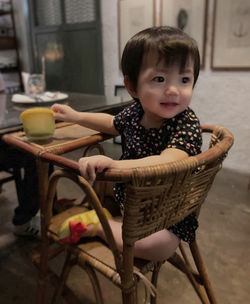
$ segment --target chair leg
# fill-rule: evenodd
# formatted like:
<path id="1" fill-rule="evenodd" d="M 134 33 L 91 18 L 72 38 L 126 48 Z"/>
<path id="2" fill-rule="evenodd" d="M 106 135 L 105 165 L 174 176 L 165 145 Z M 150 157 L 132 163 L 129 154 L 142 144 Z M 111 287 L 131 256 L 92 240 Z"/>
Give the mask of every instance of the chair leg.
<path id="1" fill-rule="evenodd" d="M 46 225 L 47 224 L 45 219 L 46 209 L 46 203 L 48 188 L 48 171 L 49 165 L 43 161 L 39 159 L 36 160 L 37 168 L 38 179 L 39 189 L 39 202 L 41 214 L 41 251 L 39 267 L 39 277 L 38 281 L 37 300 L 36 304 L 41 304 L 45 303 L 45 299 L 46 285 L 48 269 L 49 251 L 49 239 L 47 238 Z"/>
<path id="2" fill-rule="evenodd" d="M 122 292 L 122 303 L 125 304 L 137 304 L 137 297 L 136 290 L 131 291 L 133 292 L 128 293 Z"/>
<path id="3" fill-rule="evenodd" d="M 76 264 L 76 259 L 71 259 L 71 254 L 72 253 L 68 252 L 67 253 L 66 259 L 60 276 L 59 284 L 55 290 L 54 294 L 53 295 L 51 303 L 54 304 L 56 304 L 58 300 L 60 295 L 61 295 L 66 282 L 72 266 Z"/>
<path id="4" fill-rule="evenodd" d="M 89 277 L 92 284 L 93 289 L 96 301 L 96 304 L 104 304 L 104 303 L 100 286 L 99 281 L 95 272 L 92 267 L 85 263 L 84 268 Z"/>
<path id="5" fill-rule="evenodd" d="M 216 299 L 210 282 L 208 276 L 205 266 L 205 265 L 202 259 L 198 246 L 196 241 L 195 241 L 190 244 L 190 249 L 197 268 L 200 275 L 202 279 L 204 287 L 206 291 L 208 297 L 210 301 L 210 304 L 217 304 L 217 300 Z"/>
<path id="6" fill-rule="evenodd" d="M 181 257 L 181 256 L 176 253 L 172 256 L 172 257 L 168 259 L 169 262 L 178 269 L 184 273 L 185 273 L 191 284 L 196 292 L 202 303 L 203 304 L 210 304 L 208 300 L 207 296 L 204 290 L 201 286 L 202 285 L 198 284 L 196 279 L 192 270 L 184 261 Z"/>
<path id="7" fill-rule="evenodd" d="M 162 265 L 161 261 L 160 263 L 157 263 L 157 264 L 154 268 L 152 275 L 151 282 L 156 288 L 157 286 L 157 284 L 159 272 Z M 157 302 L 157 296 L 156 294 L 154 298 L 151 294 L 150 299 L 150 303 L 152 304 L 156 304 Z"/>

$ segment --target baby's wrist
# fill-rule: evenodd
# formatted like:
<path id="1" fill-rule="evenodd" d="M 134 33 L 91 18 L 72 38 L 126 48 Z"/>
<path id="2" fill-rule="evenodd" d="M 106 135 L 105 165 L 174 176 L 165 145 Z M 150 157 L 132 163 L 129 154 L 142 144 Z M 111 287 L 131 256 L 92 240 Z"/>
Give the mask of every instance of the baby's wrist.
<path id="1" fill-rule="evenodd" d="M 113 160 L 112 165 L 111 167 L 115 169 L 124 169 L 124 165 L 122 160 Z"/>
<path id="2" fill-rule="evenodd" d="M 81 116 L 83 116 L 82 114 L 84 113 L 76 111 L 75 112 L 73 116 L 72 114 L 72 121 L 74 121 L 74 122 L 79 124 L 83 122 L 84 122 L 84 118 Z"/>

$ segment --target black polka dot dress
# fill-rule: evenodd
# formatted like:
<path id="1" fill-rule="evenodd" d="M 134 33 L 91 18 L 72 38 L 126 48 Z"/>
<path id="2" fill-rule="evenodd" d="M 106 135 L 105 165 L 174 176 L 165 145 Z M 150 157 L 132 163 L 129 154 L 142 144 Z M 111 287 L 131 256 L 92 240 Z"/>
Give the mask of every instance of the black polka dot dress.
<path id="1" fill-rule="evenodd" d="M 114 117 L 114 125 L 117 131 L 121 134 L 122 142 L 122 148 L 123 152 L 120 159 L 137 159 L 153 155 L 159 155 L 165 148 L 176 148 L 187 152 L 190 156 L 195 155 L 201 152 L 202 139 L 200 123 L 194 112 L 189 108 L 188 108 L 173 118 L 164 120 L 164 121 L 160 129 L 155 128 L 145 129 L 140 123 L 144 112 L 140 103 L 138 101 L 127 107 L 121 112 Z M 199 225 L 194 214 L 190 214 L 184 220 L 173 226 L 168 228 L 171 231 L 184 241 L 191 243 L 195 238 L 195 231 Z M 114 188 L 114 193 L 116 201 L 122 208 L 125 198 L 123 188 L 123 184 L 117 184 Z"/>

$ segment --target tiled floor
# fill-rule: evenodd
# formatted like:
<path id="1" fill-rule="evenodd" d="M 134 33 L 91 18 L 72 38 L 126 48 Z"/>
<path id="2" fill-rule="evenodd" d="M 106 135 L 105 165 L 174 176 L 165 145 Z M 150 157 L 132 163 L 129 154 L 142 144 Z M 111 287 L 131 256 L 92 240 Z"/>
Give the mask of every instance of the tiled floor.
<path id="1" fill-rule="evenodd" d="M 223 169 L 218 175 L 205 203 L 200 216 L 200 226 L 197 235 L 202 253 L 207 266 L 208 272 L 218 300 L 219 304 L 245 304 L 250 303 L 249 285 L 250 263 L 250 194 L 247 190 L 248 176 L 227 169 Z M 11 182 L 4 185 L 0 198 L 0 303 L 7 304 L 35 304 L 36 293 L 37 271 L 29 259 L 28 254 L 31 248 L 36 244 L 35 240 L 17 238 L 13 235 L 11 221 L 13 210 L 17 203 L 14 184 Z M 158 282 L 159 298 L 158 303 L 191 304 L 201 303 L 184 275 L 180 273 L 168 264 L 164 264 Z M 88 304 L 95 303 L 89 282 L 84 274 L 75 268 L 70 278 L 70 284 L 81 298 L 83 303 Z M 121 303 L 119 290 L 102 277 L 101 282 L 105 303 L 114 304 Z M 62 187 L 62 191 L 66 189 L 67 197 L 76 197 L 77 189 L 68 183 Z M 108 142 L 105 148 L 116 154 L 118 146 Z M 49 288 L 48 298 L 53 288 Z M 78 158 L 79 154 L 75 153 L 73 157 Z M 58 303 L 66 303 L 62 300 Z M 54 263 L 54 267 L 59 266 Z"/>

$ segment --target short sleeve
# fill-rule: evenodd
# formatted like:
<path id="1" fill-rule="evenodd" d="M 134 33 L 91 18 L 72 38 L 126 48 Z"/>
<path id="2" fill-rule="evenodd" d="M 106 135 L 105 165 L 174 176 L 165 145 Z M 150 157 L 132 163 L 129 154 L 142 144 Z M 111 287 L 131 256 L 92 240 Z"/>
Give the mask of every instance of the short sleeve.
<path id="1" fill-rule="evenodd" d="M 189 154 L 191 156 L 201 153 L 202 139 L 202 132 L 199 120 L 191 109 L 187 109 L 183 114 L 176 117 L 176 126 L 170 136 L 167 146 L 167 148 L 174 148 L 182 150 Z"/>
<path id="2" fill-rule="evenodd" d="M 133 104 L 127 107 L 121 111 L 121 112 L 114 116 L 114 118 L 113 123 L 115 128 L 120 134 L 123 133 L 123 132 L 127 125 L 129 127 L 133 119 L 138 113 L 138 105 L 135 103 L 133 103 Z"/>

